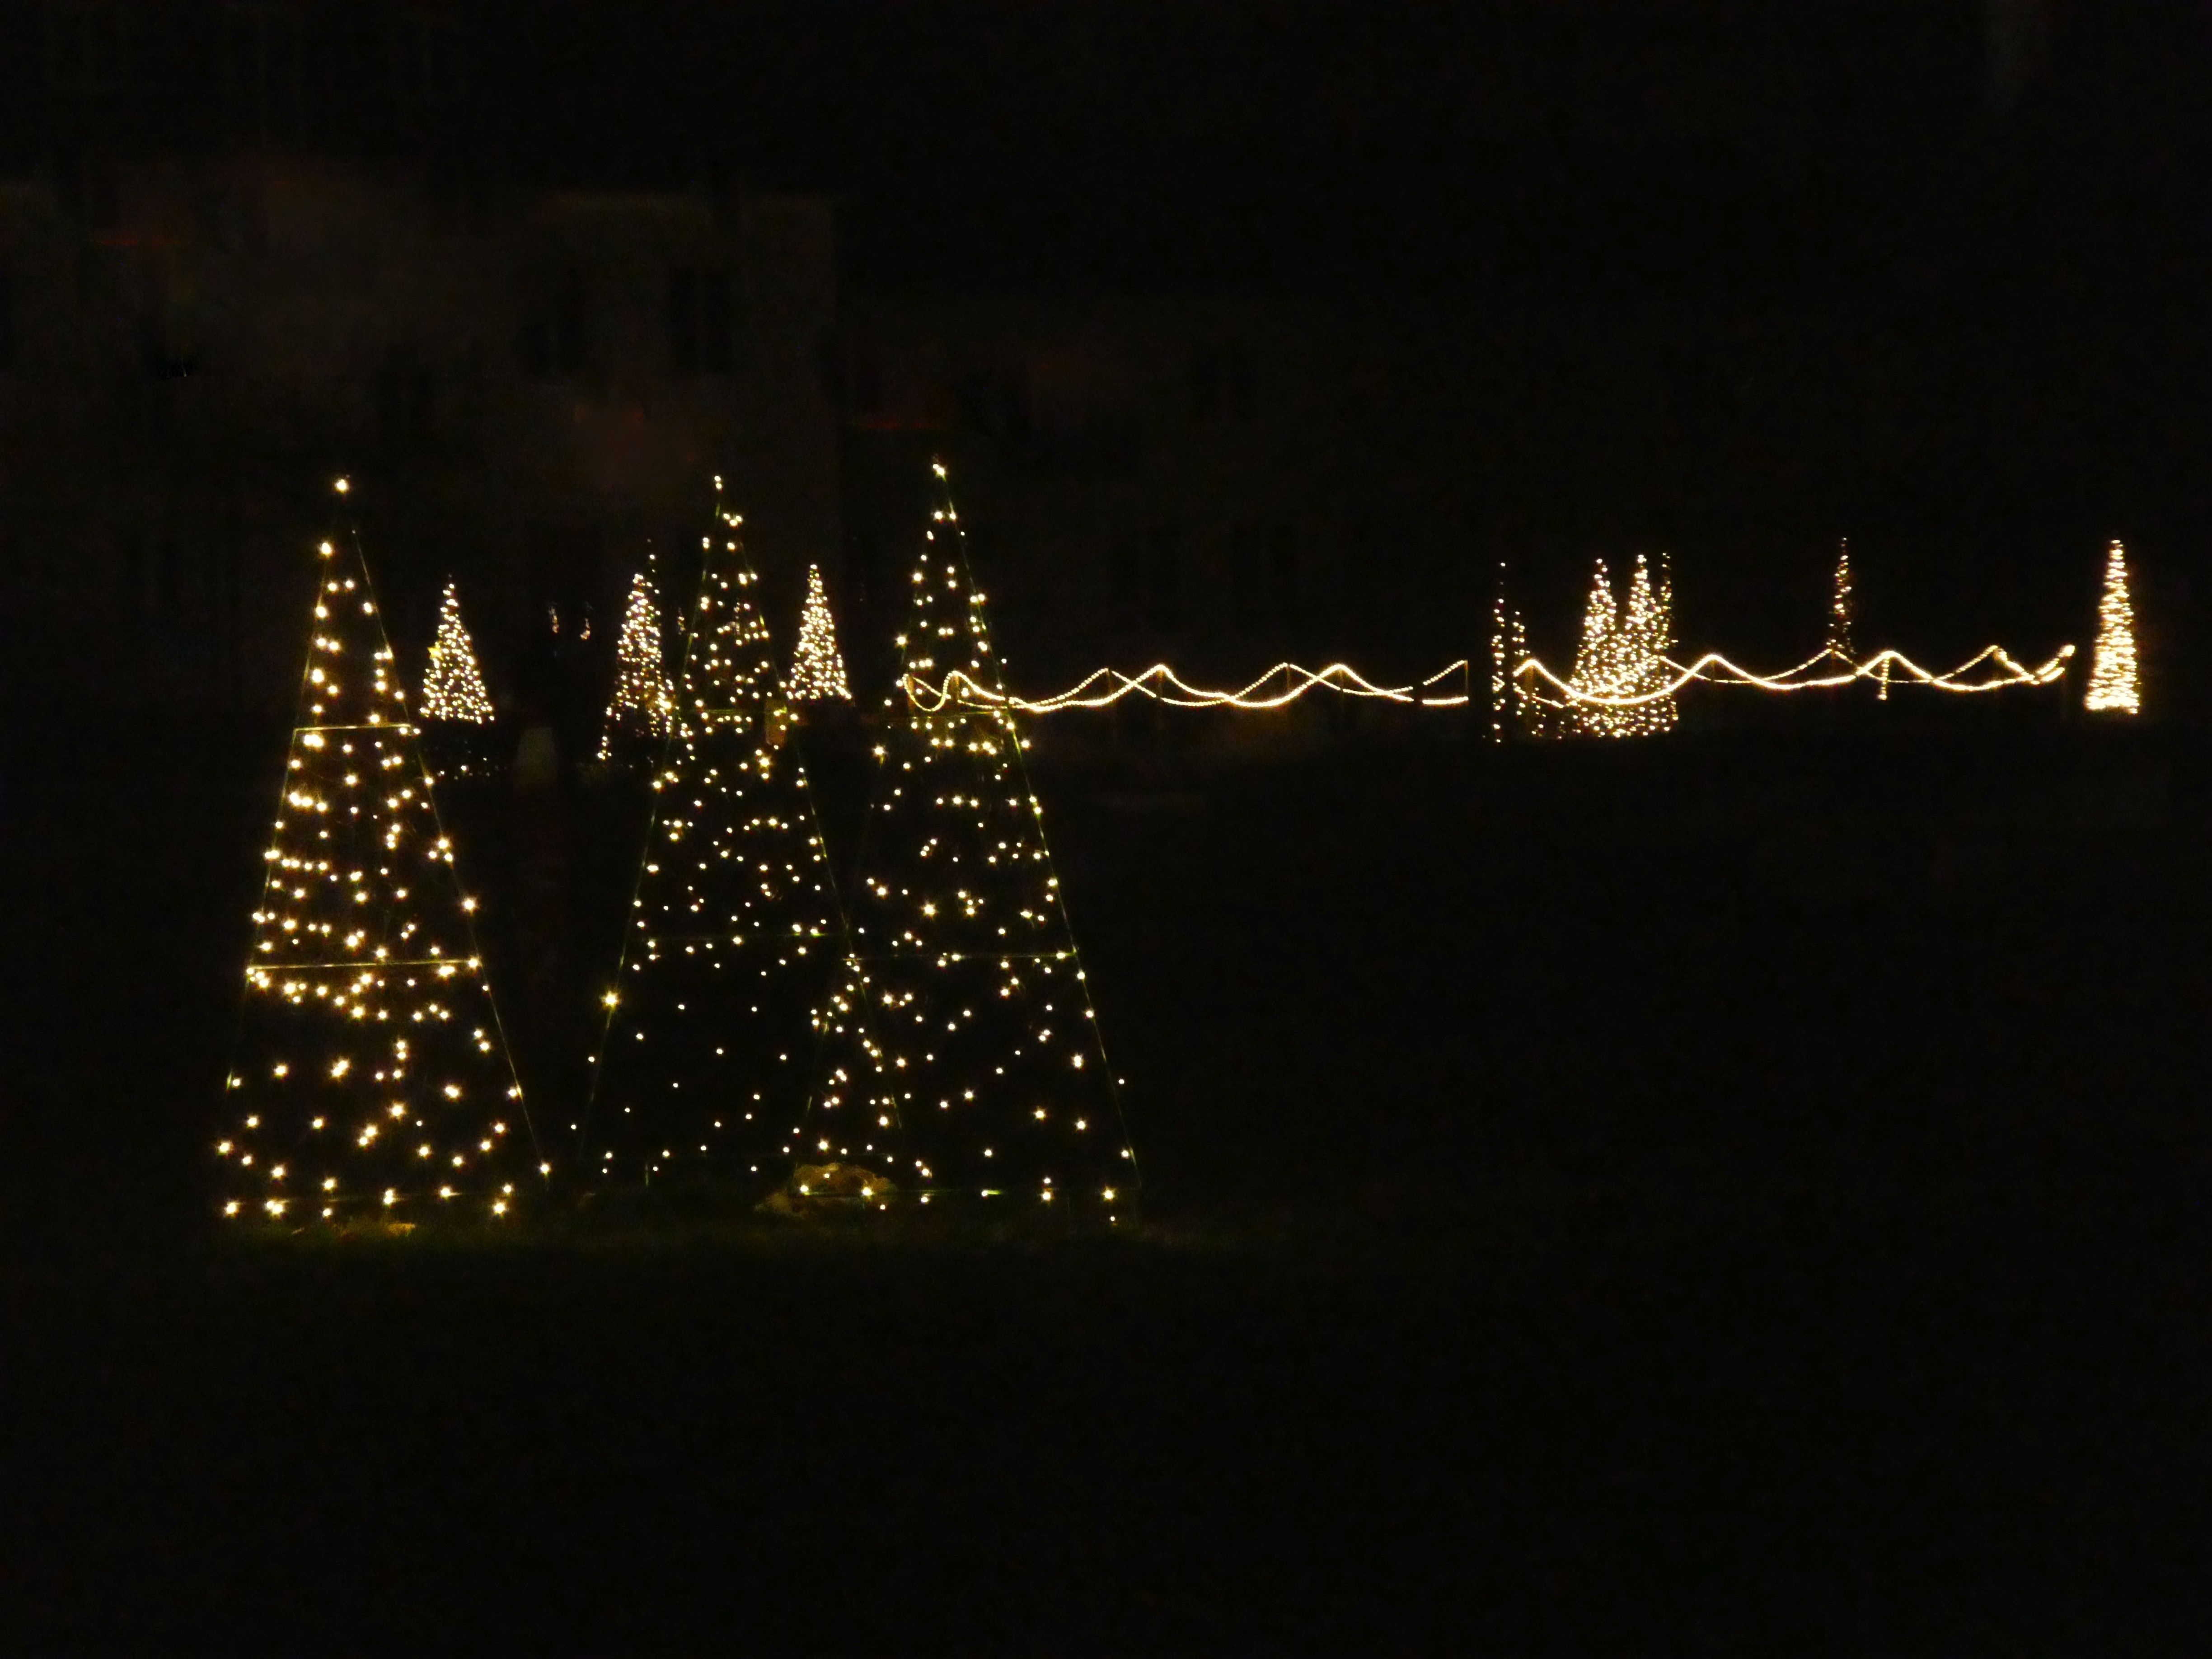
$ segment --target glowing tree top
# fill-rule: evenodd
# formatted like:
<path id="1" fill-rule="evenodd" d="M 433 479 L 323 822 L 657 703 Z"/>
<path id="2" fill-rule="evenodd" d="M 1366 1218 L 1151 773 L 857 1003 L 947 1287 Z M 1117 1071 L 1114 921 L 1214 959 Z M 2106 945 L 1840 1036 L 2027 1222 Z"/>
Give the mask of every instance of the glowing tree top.
<path id="1" fill-rule="evenodd" d="M 2140 708 L 2140 685 L 2131 602 L 2123 544 L 2116 539 L 2110 544 L 2099 614 L 2099 626 L 2083 707 L 2089 711 L 2137 714 Z"/>
<path id="2" fill-rule="evenodd" d="M 1853 634 L 1854 610 L 1853 588 L 1846 540 L 1841 544 L 1834 573 L 1825 647 L 1829 653 L 1848 664 L 1856 662 Z"/>
<path id="3" fill-rule="evenodd" d="M 586 1134 L 586 1168 L 619 1182 L 703 1166 L 738 1177 L 781 1174 L 781 1155 L 805 1109 L 816 1049 L 811 1018 L 842 955 L 842 923 L 807 781 L 787 728 L 769 631 L 756 605 L 757 578 L 744 552 L 736 514 L 720 514 L 717 532 L 704 538 L 701 586 L 681 674 L 675 737 L 653 781 L 653 813 L 600 1054 Z"/>
<path id="4" fill-rule="evenodd" d="M 939 464 L 938 505 L 913 580 L 899 684 L 888 700 L 867 842 L 848 904 L 854 949 L 823 1017 L 824 1072 L 802 1133 L 789 1146 L 801 1182 L 824 1164 L 858 1168 L 924 1199 L 955 1194 L 1114 1218 L 1133 1200 L 1137 1170 L 1012 714 L 957 696 L 932 714 L 908 696 L 907 684 L 961 677 L 991 693 L 1004 693 L 981 593 L 972 584 L 961 528 Z"/>
<path id="5" fill-rule="evenodd" d="M 479 670 L 472 643 L 463 623 L 455 584 L 449 580 L 442 599 L 437 632 L 430 647 L 422 690 L 422 711 L 424 720 L 481 724 L 492 722 L 495 714 Z"/>
<path id="6" fill-rule="evenodd" d="M 802 614 L 790 681 L 791 696 L 795 702 L 852 700 L 819 567 L 810 564 L 807 593 Z"/>
<path id="7" fill-rule="evenodd" d="M 224 1214 L 314 1222 L 370 1213 L 408 1219 L 426 1208 L 503 1217 L 548 1169 L 538 1158 L 473 933 L 474 901 L 463 895 L 356 538 L 350 531 L 321 544 L 307 661 L 247 964 L 240 1045 L 227 1088 L 225 1132 L 215 1146 Z"/>
<path id="8" fill-rule="evenodd" d="M 607 711 L 599 759 L 607 759 L 617 734 L 666 737 L 672 728 L 675 698 L 664 666 L 660 619 L 647 574 L 643 570 L 635 574 L 617 645 L 617 684 Z"/>

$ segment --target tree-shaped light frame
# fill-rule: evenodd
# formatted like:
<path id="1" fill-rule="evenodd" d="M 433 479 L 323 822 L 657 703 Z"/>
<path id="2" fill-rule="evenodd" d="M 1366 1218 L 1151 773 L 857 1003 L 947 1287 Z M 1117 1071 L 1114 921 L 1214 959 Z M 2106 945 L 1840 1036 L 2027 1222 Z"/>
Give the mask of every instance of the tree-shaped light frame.
<path id="1" fill-rule="evenodd" d="M 779 684 L 771 639 L 757 605 L 757 578 L 744 551 L 738 516 L 718 504 L 715 532 L 702 538 L 702 571 L 677 692 L 672 733 L 654 770 L 653 810 L 614 988 L 610 992 L 586 1131 L 584 1165 L 591 1178 L 617 1185 L 692 1170 L 770 1181 L 781 1174 L 781 1152 L 805 1109 L 816 1051 L 812 1019 L 843 950 L 842 921 L 815 808 Z"/>
<path id="2" fill-rule="evenodd" d="M 364 1211 L 410 1221 L 425 1210 L 503 1218 L 551 1171 L 538 1151 L 474 933 L 475 901 L 463 893 L 356 533 L 349 528 L 321 544 L 307 658 L 247 966 L 237 1057 L 227 1080 L 225 1130 L 215 1146 L 222 1214 L 287 1223 L 344 1220 Z"/>
<path id="3" fill-rule="evenodd" d="M 824 1071 L 803 1128 L 787 1147 L 793 1160 L 860 1164 L 922 1198 L 998 1199 L 1117 1221 L 1134 1202 L 1138 1176 L 1113 1075 L 1024 757 L 1025 743 L 1005 703 L 955 700 L 930 713 L 908 695 L 908 685 L 941 683 L 955 670 L 1002 700 L 1004 682 L 942 465 L 933 465 L 938 501 L 912 584 L 910 619 L 898 640 L 902 674 L 884 709 L 878 778 L 858 878 L 846 895 L 854 950 L 823 1014 Z"/>

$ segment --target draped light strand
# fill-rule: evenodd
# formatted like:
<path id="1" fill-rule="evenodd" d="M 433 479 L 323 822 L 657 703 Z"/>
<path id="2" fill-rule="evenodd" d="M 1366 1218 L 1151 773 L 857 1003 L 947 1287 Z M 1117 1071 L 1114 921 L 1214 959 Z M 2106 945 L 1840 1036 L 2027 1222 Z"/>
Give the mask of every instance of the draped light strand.
<path id="1" fill-rule="evenodd" d="M 1656 683 L 1635 690 L 1581 689 L 1531 654 L 1512 655 L 1524 636 L 1515 615 L 1507 611 L 1508 678 L 1549 708 L 1570 708 L 1580 704 L 1629 708 L 1670 699 L 1692 682 L 1784 693 L 1838 687 L 1863 679 L 1883 686 L 1911 684 L 1948 693 L 1977 694 L 2052 684 L 2063 675 L 2076 647 L 2066 644 L 2039 665 L 2025 666 L 2002 647 L 1991 645 L 1948 672 L 1934 672 L 1893 649 L 1855 662 L 1826 650 L 1778 674 L 1761 674 L 1711 652 L 1686 665 L 1660 656 Z M 953 705 L 1033 715 L 1107 708 L 1137 695 L 1176 708 L 1279 709 L 1316 689 L 1431 709 L 1465 707 L 1466 692 L 1444 690 L 1455 679 L 1463 687 L 1470 664 L 1461 659 L 1419 683 L 1395 686 L 1376 684 L 1340 662 L 1315 671 L 1285 661 L 1240 688 L 1218 690 L 1194 685 L 1163 662 L 1133 675 L 1101 667 L 1066 690 L 1033 700 L 995 690 L 955 669 L 939 680 L 911 672 L 904 678 L 908 698 L 921 712 L 936 713 Z"/>

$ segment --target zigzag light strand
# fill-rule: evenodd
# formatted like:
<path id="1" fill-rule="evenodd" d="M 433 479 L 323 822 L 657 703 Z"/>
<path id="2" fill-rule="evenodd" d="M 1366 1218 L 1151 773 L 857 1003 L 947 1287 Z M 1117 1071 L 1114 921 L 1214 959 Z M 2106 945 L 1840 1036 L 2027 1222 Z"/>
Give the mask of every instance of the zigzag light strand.
<path id="1" fill-rule="evenodd" d="M 1164 663 L 1133 674 L 1099 668 L 1067 690 L 1037 700 L 1014 696 L 954 669 L 937 680 L 910 673 L 905 690 L 916 708 L 933 714 L 953 705 L 1034 715 L 1107 708 L 1134 695 L 1171 707 L 1261 712 L 1284 708 L 1315 690 L 1434 709 L 1464 707 L 1468 695 L 1437 691 L 1456 678 L 1463 684 L 1470 665 L 1462 659 L 1419 683 L 1394 686 L 1375 684 L 1340 662 L 1316 671 L 1283 662 L 1241 688 L 1212 689 L 1192 684 Z M 1951 693 L 1978 694 L 2051 684 L 2062 676 L 2075 648 L 2069 644 L 2036 667 L 2025 667 L 2001 647 L 1991 645 L 1948 673 L 1929 670 L 1894 649 L 1838 666 L 1826 650 L 1778 674 L 1765 675 L 1742 666 L 1718 653 L 1705 653 L 1686 665 L 1664 658 L 1665 679 L 1644 690 L 1622 692 L 1583 691 L 1531 654 L 1514 661 L 1508 678 L 1528 685 L 1542 708 L 1571 709 L 1578 703 L 1630 706 L 1676 695 L 1690 684 L 1701 682 L 1783 694 L 1845 685 L 1862 679 L 1882 685 L 1907 684 Z"/>

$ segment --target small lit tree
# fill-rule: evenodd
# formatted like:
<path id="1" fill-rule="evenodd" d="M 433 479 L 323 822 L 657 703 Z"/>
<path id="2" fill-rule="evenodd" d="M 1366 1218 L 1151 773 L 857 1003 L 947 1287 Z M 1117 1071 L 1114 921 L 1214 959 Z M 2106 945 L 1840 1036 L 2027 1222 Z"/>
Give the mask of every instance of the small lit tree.
<path id="1" fill-rule="evenodd" d="M 503 1217 L 550 1170 L 538 1154 L 473 932 L 474 900 L 463 895 L 356 534 L 349 529 L 321 544 L 306 670 L 247 964 L 238 1056 L 228 1080 L 225 1128 L 215 1148 L 225 1215 L 339 1222 L 362 1213 L 410 1218 L 428 1208 Z"/>
<path id="2" fill-rule="evenodd" d="M 1672 582 L 1663 580 L 1655 586 L 1645 558 L 1638 556 L 1614 641 L 1620 693 L 1649 699 L 1619 709 L 1621 736 L 1656 735 L 1675 728 L 1680 716 L 1675 696 L 1668 690 L 1674 676 L 1666 654 L 1672 645 Z"/>
<path id="3" fill-rule="evenodd" d="M 1591 591 L 1586 607 L 1582 636 L 1569 682 L 1573 691 L 1582 696 L 1613 695 L 1620 680 L 1617 635 L 1620 616 L 1602 558 L 1596 562 Z M 1610 737 L 1622 736 L 1620 710 L 1606 704 L 1577 703 L 1574 714 L 1575 729 L 1587 736 Z"/>
<path id="4" fill-rule="evenodd" d="M 801 617 L 790 681 L 790 694 L 794 702 L 852 700 L 819 567 L 810 564 L 807 593 Z"/>
<path id="5" fill-rule="evenodd" d="M 480 672 L 473 645 L 462 620 L 456 585 L 449 580 L 441 601 L 437 633 L 429 649 L 420 708 L 423 720 L 486 725 L 495 719 L 494 709 Z"/>
<path id="6" fill-rule="evenodd" d="M 887 702 L 866 852 L 848 902 L 854 948 L 823 1015 L 824 1068 L 802 1133 L 788 1145 L 793 1158 L 852 1170 L 929 1198 L 961 1194 L 1116 1218 L 1134 1200 L 1137 1172 L 1079 958 L 987 624 L 984 595 L 974 586 L 943 465 L 935 465 L 939 502 L 912 584 L 899 682 Z M 978 690 L 928 708 L 915 695 L 926 684 L 961 685 Z"/>
<path id="7" fill-rule="evenodd" d="M 634 577 L 623 623 L 617 641 L 617 684 L 608 708 L 599 757 L 603 762 L 615 757 L 617 743 L 623 738 L 661 738 L 672 731 L 675 696 L 665 668 L 659 613 L 647 572 L 640 571 Z"/>
<path id="8" fill-rule="evenodd" d="M 2099 611 L 2099 627 L 2083 706 L 2088 711 L 2133 714 L 2140 711 L 2140 685 L 2131 600 L 2124 546 L 2118 539 L 2110 544 Z"/>
<path id="9" fill-rule="evenodd" d="M 441 603 L 437 631 L 429 650 L 420 706 L 424 725 L 425 760 L 435 777 L 446 781 L 489 775 L 500 769 L 494 753 L 494 734 L 489 729 L 496 716 L 479 669 L 472 642 L 462 620 L 455 583 L 448 581 Z"/>
<path id="10" fill-rule="evenodd" d="M 1832 580 L 1832 598 L 1825 647 L 1828 653 L 1845 664 L 1856 664 L 1854 636 L 1855 605 L 1847 539 L 1841 544 Z"/>
<path id="11" fill-rule="evenodd" d="M 746 1179 L 776 1173 L 805 1107 L 816 1048 L 811 1018 L 842 954 L 843 929 L 805 774 L 789 732 L 769 632 L 756 605 L 757 578 L 744 552 L 738 516 L 718 508 L 718 526 L 703 541 L 702 574 L 676 700 L 675 733 L 653 780 L 653 812 L 597 1066 L 586 1136 L 586 1166 L 596 1176 L 624 1182 L 690 1169 Z"/>

